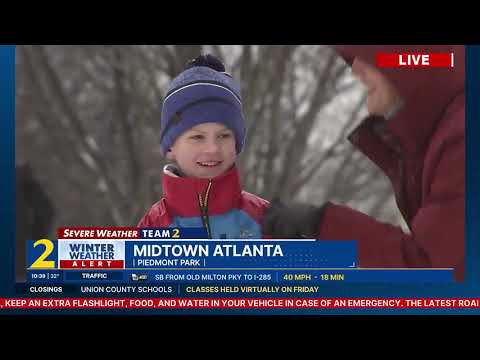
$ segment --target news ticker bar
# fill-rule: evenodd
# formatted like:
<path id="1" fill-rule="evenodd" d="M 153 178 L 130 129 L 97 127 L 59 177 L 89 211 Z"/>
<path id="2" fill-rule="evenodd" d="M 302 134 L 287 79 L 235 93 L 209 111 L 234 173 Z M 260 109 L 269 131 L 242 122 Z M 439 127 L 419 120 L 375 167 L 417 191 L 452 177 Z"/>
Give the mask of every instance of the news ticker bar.
<path id="1" fill-rule="evenodd" d="M 43 298 L 0 298 L 0 309 L 153 309 L 279 309 L 480 309 L 480 298 L 65 298 L 61 299 Z"/>
<path id="2" fill-rule="evenodd" d="M 348 240 L 338 241 L 307 239 L 248 239 L 208 240 L 200 238 L 181 238 L 202 235 L 203 228 L 63 228 L 58 231 L 60 236 L 75 237 L 84 236 L 84 239 L 69 239 L 61 238 L 57 241 L 42 239 L 28 242 L 27 251 L 28 282 L 53 283 L 57 282 L 90 283 L 94 282 L 153 283 L 254 283 L 324 283 L 330 281 L 374 283 L 396 282 L 411 283 L 449 283 L 454 281 L 452 269 L 359 269 L 357 261 L 357 242 Z M 110 238 L 113 236 L 122 237 L 139 236 L 151 236 L 150 240 Z M 105 239 L 91 239 L 101 235 Z M 171 237 L 161 240 L 157 237 Z"/>
<path id="3" fill-rule="evenodd" d="M 27 280 L 32 283 L 130 283 L 139 284 L 144 283 L 149 284 L 176 283 L 180 284 L 193 283 L 243 284 L 325 284 L 334 282 L 353 283 L 454 283 L 453 269 L 356 269 L 259 269 L 255 270 L 245 269 L 219 269 L 210 270 L 206 269 L 192 270 L 179 269 L 153 270 L 110 270 L 106 271 L 94 270 L 89 271 L 79 270 L 29 270 Z"/>
<path id="4" fill-rule="evenodd" d="M 150 269 L 169 268 L 198 269 L 205 268 L 216 269 L 291 268 L 355 268 L 357 264 L 357 241 L 339 241 L 299 239 L 246 239 L 208 240 L 200 239 L 167 239 L 163 240 L 119 239 L 61 239 L 54 241 L 48 239 L 30 240 L 27 245 L 27 268 L 40 270 L 55 269 L 102 269 Z M 180 229 L 178 233 L 183 234 L 184 229 Z"/>

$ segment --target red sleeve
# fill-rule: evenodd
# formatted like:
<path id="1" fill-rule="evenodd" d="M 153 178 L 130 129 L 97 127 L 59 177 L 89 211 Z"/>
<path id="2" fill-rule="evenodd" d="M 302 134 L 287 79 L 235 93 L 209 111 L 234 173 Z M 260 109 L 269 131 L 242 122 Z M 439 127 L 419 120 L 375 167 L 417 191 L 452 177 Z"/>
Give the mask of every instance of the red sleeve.
<path id="1" fill-rule="evenodd" d="M 434 145 L 426 159 L 428 174 L 424 170 L 425 184 L 422 205 L 413 218 L 411 225 L 412 234 L 405 234 L 400 228 L 380 222 L 366 215 L 347 207 L 330 204 L 326 208 L 319 231 L 320 238 L 335 240 L 358 240 L 359 265 L 365 267 L 454 267 L 457 280 L 463 280 L 464 266 L 464 209 L 465 205 L 464 186 L 465 163 L 464 123 L 464 115 L 460 110 L 445 121 L 440 133 L 435 134 Z"/>
<path id="2" fill-rule="evenodd" d="M 270 206 L 270 203 L 266 200 L 255 195 L 242 190 L 240 205 L 239 209 L 246 212 L 252 218 L 261 226 L 263 225 L 264 214 L 266 209 Z M 262 233 L 262 238 L 266 239 L 270 239 L 273 237 L 269 234 Z"/>
<path id="3" fill-rule="evenodd" d="M 242 190 L 239 208 L 244 211 L 254 219 L 257 223 L 262 224 L 265 210 L 269 207 L 269 202 L 260 197 Z"/>
<path id="4" fill-rule="evenodd" d="M 143 216 L 143 217 L 137 225 L 138 228 L 142 228 L 143 227 L 147 228 L 148 227 L 153 227 L 150 224 L 150 220 L 149 213 L 148 213 Z"/>
<path id="5" fill-rule="evenodd" d="M 163 198 L 162 200 L 153 205 L 147 213 L 143 217 L 138 223 L 137 227 L 167 227 L 171 224 L 172 220 L 167 211 Z"/>

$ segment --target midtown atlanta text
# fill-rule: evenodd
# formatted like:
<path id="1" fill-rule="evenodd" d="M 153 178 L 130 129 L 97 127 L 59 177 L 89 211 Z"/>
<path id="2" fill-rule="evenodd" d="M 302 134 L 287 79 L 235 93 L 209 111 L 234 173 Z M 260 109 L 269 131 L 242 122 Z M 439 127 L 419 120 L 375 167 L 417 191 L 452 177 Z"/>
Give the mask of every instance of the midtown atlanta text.
<path id="1" fill-rule="evenodd" d="M 137 245 L 135 244 L 133 248 L 135 258 L 136 257 L 170 257 L 168 256 L 181 257 L 192 256 L 203 257 L 210 256 L 210 248 L 209 244 L 161 244 Z M 219 244 L 215 245 L 211 256 L 228 257 L 254 257 L 258 256 L 261 257 L 265 256 L 267 257 L 284 256 L 281 246 L 278 244 L 261 244 L 257 245 L 253 244 L 238 245 L 234 244 Z"/>

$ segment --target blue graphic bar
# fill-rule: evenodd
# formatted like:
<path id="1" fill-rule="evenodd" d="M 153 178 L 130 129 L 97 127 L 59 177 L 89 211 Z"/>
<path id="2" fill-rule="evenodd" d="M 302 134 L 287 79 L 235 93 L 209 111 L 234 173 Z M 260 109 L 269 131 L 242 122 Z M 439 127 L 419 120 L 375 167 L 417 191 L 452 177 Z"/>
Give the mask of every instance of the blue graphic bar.
<path id="1" fill-rule="evenodd" d="M 60 270 L 31 270 L 27 271 L 27 280 L 28 282 L 51 283 L 56 283 L 63 282 L 64 280 L 64 272 Z"/>
<path id="2" fill-rule="evenodd" d="M 125 269 L 188 268 L 208 268 L 212 269 L 253 268 L 355 268 L 357 264 L 357 246 L 356 241 L 298 240 L 238 240 L 208 241 L 129 241 L 125 241 Z"/>
<path id="3" fill-rule="evenodd" d="M 124 281 L 124 275 L 123 271 L 101 271 L 96 270 L 92 271 L 65 271 L 65 275 L 64 280 L 67 281 L 73 281 L 85 283 L 90 282 L 98 282 L 113 281 L 117 282 L 120 281 Z"/>
<path id="4" fill-rule="evenodd" d="M 104 271 L 96 270 L 70 270 L 58 271 L 43 270 L 29 271 L 29 282 L 51 283 L 55 282 L 96 283 L 112 282 L 133 283 L 139 284 L 144 283 L 170 283 L 185 284 L 189 283 L 206 284 L 260 284 L 267 285 L 272 283 L 285 285 L 290 284 L 294 285 L 298 284 L 327 285 L 331 283 L 454 283 L 453 269 L 309 269 L 303 270 L 289 269 L 275 270 L 255 269 L 233 270 L 229 269 L 221 270 L 170 270 L 131 270 L 119 271 L 108 270 Z"/>

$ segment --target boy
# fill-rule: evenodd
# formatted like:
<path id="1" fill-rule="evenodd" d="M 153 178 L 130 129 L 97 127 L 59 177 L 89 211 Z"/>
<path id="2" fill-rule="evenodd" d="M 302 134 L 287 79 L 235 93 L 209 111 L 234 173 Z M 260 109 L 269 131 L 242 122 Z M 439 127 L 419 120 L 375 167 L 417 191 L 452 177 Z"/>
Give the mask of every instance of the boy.
<path id="1" fill-rule="evenodd" d="M 264 211 L 268 206 L 268 202 L 252 194 L 241 190 L 238 171 L 235 165 L 236 155 L 240 153 L 244 144 L 245 127 L 239 83 L 226 73 L 223 64 L 212 55 L 198 56 L 186 69 L 174 79 L 164 100 L 161 118 L 161 150 L 163 156 L 175 163 L 164 166 L 163 187 L 164 197 L 151 208 L 139 223 L 137 227 L 206 227 L 209 239 L 262 238 L 261 223 Z"/>

